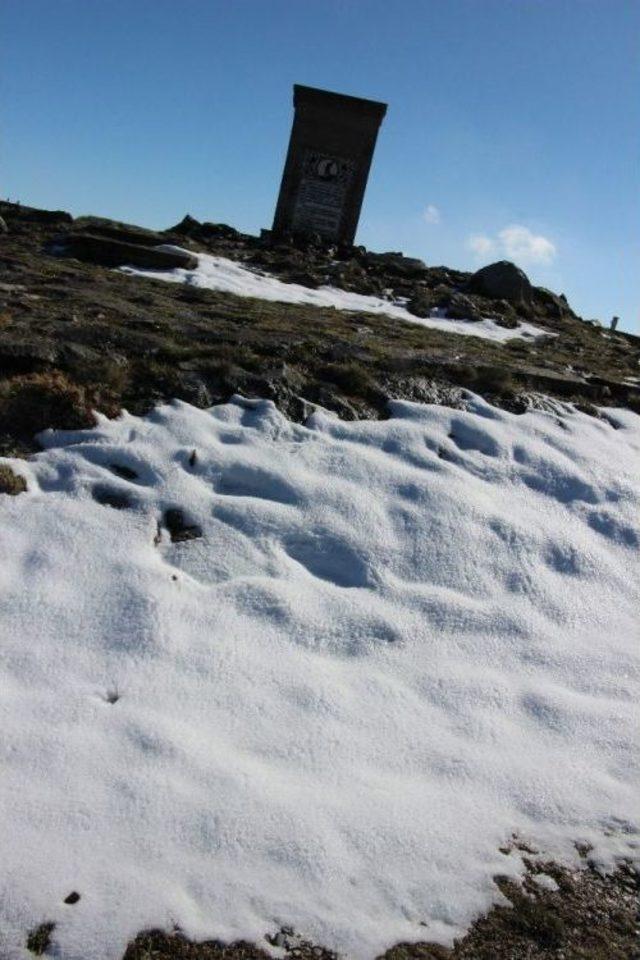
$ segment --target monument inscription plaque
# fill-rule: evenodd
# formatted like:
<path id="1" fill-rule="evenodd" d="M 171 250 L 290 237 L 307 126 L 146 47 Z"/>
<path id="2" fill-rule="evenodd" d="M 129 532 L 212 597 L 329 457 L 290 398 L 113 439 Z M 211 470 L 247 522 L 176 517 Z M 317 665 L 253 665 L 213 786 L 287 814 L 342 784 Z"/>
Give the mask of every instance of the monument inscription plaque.
<path id="1" fill-rule="evenodd" d="M 294 85 L 294 119 L 273 226 L 273 234 L 318 234 L 327 241 L 348 245 L 353 243 L 379 126 L 386 111 L 386 104 L 303 86 Z"/>

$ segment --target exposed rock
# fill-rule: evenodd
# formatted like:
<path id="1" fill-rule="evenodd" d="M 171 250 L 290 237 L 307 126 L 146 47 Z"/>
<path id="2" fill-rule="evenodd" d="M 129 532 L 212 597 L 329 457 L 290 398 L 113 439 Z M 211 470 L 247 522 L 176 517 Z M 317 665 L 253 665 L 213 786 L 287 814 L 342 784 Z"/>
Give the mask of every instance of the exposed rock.
<path id="1" fill-rule="evenodd" d="M 494 317 L 495 323 L 499 326 L 508 329 L 516 329 L 520 324 L 516 315 L 512 314 L 499 314 Z"/>
<path id="2" fill-rule="evenodd" d="M 336 286 L 349 292 L 354 292 L 364 294 L 372 292 L 373 286 L 362 266 L 354 259 L 339 264 L 332 272 L 332 279 Z"/>
<path id="3" fill-rule="evenodd" d="M 166 243 L 166 238 L 160 233 L 142 228 L 97 217 L 83 217 L 75 221 L 75 228 L 95 236 L 106 237 L 119 241 L 141 245 L 152 246 Z"/>
<path id="4" fill-rule="evenodd" d="M 25 206 L 18 203 L 13 203 L 6 201 L 0 201 L 0 211 L 2 215 L 9 224 L 13 221 L 25 221 L 31 223 L 51 224 L 62 223 L 69 223 L 73 222 L 73 217 L 68 212 L 60 210 L 47 210 Z"/>
<path id="5" fill-rule="evenodd" d="M 244 238 L 243 234 L 233 227 L 227 224 L 218 224 L 206 221 L 201 222 L 187 214 L 181 222 L 165 230 L 163 234 L 176 234 L 205 242 L 215 240 L 238 241 Z"/>
<path id="6" fill-rule="evenodd" d="M 492 299 L 505 300 L 516 303 L 530 303 L 532 299 L 532 288 L 529 280 L 525 273 L 512 263 L 508 261 L 500 261 L 479 269 L 470 279 L 467 284 L 467 291 L 487 296 Z"/>
<path id="7" fill-rule="evenodd" d="M 4 219 L 0 216 L 0 234 L 7 234 L 8 232 L 8 228 L 6 223 Z"/>
<path id="8" fill-rule="evenodd" d="M 448 307 L 454 292 L 449 286 L 439 282 L 432 290 L 433 302 L 438 307 Z"/>
<path id="9" fill-rule="evenodd" d="M 533 299 L 535 306 L 547 315 L 553 318 L 560 319 L 567 315 L 571 315 L 572 312 L 564 295 L 557 295 L 545 288 L 539 287 L 532 288 Z"/>
<path id="10" fill-rule="evenodd" d="M 202 239 L 217 239 L 236 240 L 242 236 L 238 230 L 226 224 L 217 224 L 209 222 L 203 222 L 197 232 L 197 236 Z"/>
<path id="11" fill-rule="evenodd" d="M 451 319 L 457 319 L 475 322 L 481 321 L 483 318 L 482 314 L 478 309 L 474 302 L 467 296 L 460 293 L 456 293 L 451 296 L 446 312 L 446 316 Z"/>
<path id="12" fill-rule="evenodd" d="M 180 398 L 200 408 L 206 408 L 212 404 L 213 399 L 207 385 L 198 373 L 191 371 L 180 372 L 178 376 L 176 384 L 179 390 Z"/>
<path id="13" fill-rule="evenodd" d="M 294 270 L 281 278 L 284 282 L 297 284 L 312 289 L 316 289 L 324 283 L 323 279 L 320 275 L 309 270 L 304 270 L 296 271 Z"/>
<path id="14" fill-rule="evenodd" d="M 405 257 L 400 253 L 391 252 L 378 254 L 367 252 L 362 258 L 364 265 L 370 268 L 375 268 L 379 271 L 409 279 L 420 279 L 425 277 L 428 269 L 425 263 L 421 259 Z"/>
<path id="15" fill-rule="evenodd" d="M 195 235 L 198 232 L 202 225 L 198 220 L 187 214 L 179 223 L 167 229 L 164 233 L 172 233 L 190 237 Z"/>
<path id="16" fill-rule="evenodd" d="M 197 266 L 197 257 L 184 251 L 142 246 L 135 243 L 129 243 L 90 234 L 74 234 L 64 238 L 63 244 L 64 253 L 80 260 L 104 266 L 113 267 L 129 265 L 150 269 L 172 269 L 176 268 L 193 269 Z"/>
<path id="17" fill-rule="evenodd" d="M 431 291 L 427 289 L 418 289 L 414 294 L 407 304 L 407 309 L 416 316 L 422 318 L 426 318 L 430 316 L 431 310 L 435 305 L 434 297 Z"/>

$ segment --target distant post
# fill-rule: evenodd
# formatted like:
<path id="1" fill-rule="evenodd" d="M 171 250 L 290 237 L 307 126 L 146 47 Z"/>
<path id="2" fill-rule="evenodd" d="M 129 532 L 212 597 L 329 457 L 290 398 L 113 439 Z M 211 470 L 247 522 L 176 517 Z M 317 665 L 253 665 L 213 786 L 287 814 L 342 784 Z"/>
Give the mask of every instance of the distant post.
<path id="1" fill-rule="evenodd" d="M 619 321 L 619 317 L 617 316 L 613 316 L 611 321 L 610 324 L 610 329 L 611 331 L 615 331 L 617 327 L 617 325 Z"/>
<path id="2" fill-rule="evenodd" d="M 345 245 L 353 244 L 379 127 L 387 109 L 387 104 L 294 84 L 294 119 L 273 226 L 273 234 L 319 234 L 325 241 Z"/>

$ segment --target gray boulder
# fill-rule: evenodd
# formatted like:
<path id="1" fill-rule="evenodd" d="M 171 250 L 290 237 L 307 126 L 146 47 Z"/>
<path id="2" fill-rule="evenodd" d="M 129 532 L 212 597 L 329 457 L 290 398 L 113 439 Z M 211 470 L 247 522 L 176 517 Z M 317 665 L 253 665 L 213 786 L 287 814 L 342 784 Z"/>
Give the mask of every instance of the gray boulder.
<path id="1" fill-rule="evenodd" d="M 508 261 L 500 261 L 482 268 L 472 275 L 466 287 L 469 292 L 480 294 L 491 299 L 502 300 L 519 303 L 531 304 L 532 296 L 532 287 L 526 274 L 514 264 Z"/>

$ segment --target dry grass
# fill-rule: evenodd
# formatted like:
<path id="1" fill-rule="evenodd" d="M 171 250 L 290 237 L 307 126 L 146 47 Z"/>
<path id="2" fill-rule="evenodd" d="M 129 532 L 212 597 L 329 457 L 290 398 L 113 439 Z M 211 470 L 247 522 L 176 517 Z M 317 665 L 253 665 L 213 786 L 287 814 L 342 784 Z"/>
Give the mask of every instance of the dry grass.
<path id="1" fill-rule="evenodd" d="M 27 490 L 27 484 L 24 477 L 17 475 L 8 465 L 0 464 L 0 495 L 5 494 L 15 496 Z"/>

